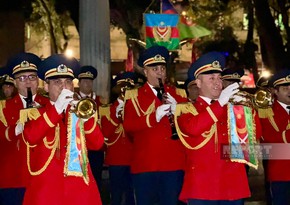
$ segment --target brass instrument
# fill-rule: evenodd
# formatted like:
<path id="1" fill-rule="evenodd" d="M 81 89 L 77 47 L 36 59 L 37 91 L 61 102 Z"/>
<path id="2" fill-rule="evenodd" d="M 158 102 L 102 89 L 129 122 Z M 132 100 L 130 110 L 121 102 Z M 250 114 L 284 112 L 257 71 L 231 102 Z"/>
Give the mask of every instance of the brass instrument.
<path id="1" fill-rule="evenodd" d="M 270 107 L 273 103 L 273 98 L 270 90 L 266 88 L 263 88 L 259 89 L 253 94 L 248 93 L 244 91 L 240 91 L 234 95 L 237 95 L 244 98 L 244 100 L 243 101 L 235 102 L 233 98 L 230 99 L 229 102 L 234 105 L 242 105 L 255 108 L 256 109 L 260 108 L 264 109 Z"/>
<path id="2" fill-rule="evenodd" d="M 172 140 L 176 140 L 179 139 L 176 129 L 174 121 L 174 117 L 170 110 L 168 117 L 170 123 L 172 134 L 171 138 Z M 165 93 L 164 85 L 161 78 L 158 78 L 160 90 L 162 95 L 162 97 Z"/>
<path id="3" fill-rule="evenodd" d="M 84 119 L 88 119 L 94 115 L 97 111 L 97 105 L 95 101 L 91 98 L 83 98 L 79 100 L 76 105 L 72 105 L 70 109 L 70 113 L 71 112 L 75 113 L 78 117 Z M 74 100 L 75 98 L 77 96 L 74 96 Z"/>

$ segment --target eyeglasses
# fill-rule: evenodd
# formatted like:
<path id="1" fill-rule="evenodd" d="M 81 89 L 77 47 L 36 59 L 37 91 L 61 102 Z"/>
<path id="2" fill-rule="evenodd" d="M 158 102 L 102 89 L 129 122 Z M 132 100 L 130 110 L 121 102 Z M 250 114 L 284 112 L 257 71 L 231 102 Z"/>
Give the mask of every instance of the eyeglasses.
<path id="1" fill-rule="evenodd" d="M 37 79 L 37 75 L 32 74 L 30 75 L 23 75 L 16 78 L 17 80 L 18 78 L 20 82 L 23 82 L 27 80 L 28 79 L 31 81 L 35 81 Z"/>

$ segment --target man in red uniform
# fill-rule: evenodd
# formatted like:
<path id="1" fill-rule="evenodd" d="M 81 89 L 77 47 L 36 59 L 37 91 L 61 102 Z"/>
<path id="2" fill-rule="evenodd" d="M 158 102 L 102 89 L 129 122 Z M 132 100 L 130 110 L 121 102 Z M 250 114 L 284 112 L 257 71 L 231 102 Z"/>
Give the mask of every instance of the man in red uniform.
<path id="1" fill-rule="evenodd" d="M 180 196 L 180 199 L 190 205 L 243 205 L 243 198 L 249 197 L 250 193 L 247 176 L 244 164 L 239 162 L 246 162 L 248 155 L 242 152 L 234 153 L 232 147 L 234 144 L 235 151 L 244 150 L 240 145 L 240 141 L 250 139 L 254 142 L 255 138 L 259 136 L 260 128 L 253 126 L 249 129 L 245 125 L 241 128 L 235 127 L 228 123 L 236 116 L 231 116 L 229 112 L 230 105 L 228 102 L 238 91 L 239 84 L 235 83 L 222 90 L 222 84 L 221 73 L 225 63 L 225 58 L 221 53 L 215 52 L 210 52 L 205 54 L 192 64 L 188 72 L 188 79 L 194 78 L 199 90 L 199 95 L 195 103 L 182 106 L 185 108 L 180 115 L 179 106 L 175 109 L 178 117 L 178 125 L 179 135 L 181 140 L 187 148 L 187 162 L 183 186 Z M 258 118 L 249 119 L 251 123 L 256 123 Z M 242 138 L 238 134 L 247 132 L 247 135 Z M 234 128 L 238 132 L 229 132 Z M 238 116 L 235 120 L 238 121 Z"/>
<path id="2" fill-rule="evenodd" d="M 272 148 L 269 149 L 269 153 L 263 153 L 269 155 L 268 158 L 266 155 L 267 162 L 264 167 L 265 171 L 266 179 L 269 183 L 271 196 L 271 200 L 273 205 L 286 205 L 290 204 L 290 158 L 284 159 L 279 157 L 283 156 L 283 147 L 286 147 L 286 151 L 289 152 L 289 147 L 285 144 L 289 144 L 290 140 L 290 128 L 289 123 L 290 117 L 289 113 L 290 99 L 290 69 L 286 69 L 278 72 L 271 78 L 269 82 L 270 86 L 273 86 L 273 92 L 275 96 L 275 100 L 271 108 L 263 109 L 259 109 L 259 114 L 262 126 L 262 143 L 271 143 Z M 276 156 L 277 153 L 280 153 L 280 155 Z"/>
<path id="3" fill-rule="evenodd" d="M 133 184 L 136 196 L 136 201 L 138 205 L 151 205 L 157 202 L 159 205 L 176 205 L 178 200 L 178 196 L 180 192 L 183 179 L 185 158 L 184 148 L 179 140 L 172 139 L 174 128 L 172 122 L 169 117 L 171 117 L 175 110 L 176 103 L 187 101 L 186 94 L 183 89 L 178 89 L 165 83 L 166 79 L 166 64 L 169 58 L 169 52 L 164 46 L 152 46 L 142 53 L 138 61 L 139 66 L 143 67 L 147 82 L 140 88 L 126 91 L 125 97 L 124 114 L 124 120 L 123 124 L 126 132 L 133 140 L 133 157 L 131 165 L 131 172 L 133 175 Z M 163 100 L 160 92 L 160 87 L 163 93 Z"/>
<path id="4" fill-rule="evenodd" d="M 136 77 L 134 72 L 125 72 L 117 75 L 117 76 L 112 82 L 112 91 L 113 95 L 118 95 L 118 97 L 112 104 L 105 106 L 100 107 L 100 117 L 101 121 L 102 131 L 107 140 L 105 143 L 107 146 L 105 153 L 105 164 L 108 165 L 111 199 L 111 205 L 121 205 L 123 200 L 125 204 L 135 205 L 135 202 L 132 181 L 130 170 L 130 166 L 132 158 L 133 145 L 131 140 L 124 130 L 123 125 L 123 116 L 124 96 L 126 89 L 132 89 L 135 85 L 134 81 Z"/>
<path id="5" fill-rule="evenodd" d="M 26 162 L 26 146 L 20 133 L 22 132 L 22 124 L 18 122 L 25 116 L 20 114 L 20 110 L 23 110 L 28 107 L 27 104 L 29 104 L 29 107 L 36 106 L 42 106 L 50 101 L 47 98 L 37 94 L 38 83 L 37 68 L 41 60 L 39 57 L 31 53 L 19 53 L 9 59 L 6 66 L 9 72 L 13 77 L 15 81 L 15 85 L 19 93 L 12 98 L 7 100 L 1 101 L 0 106 L 0 153 L 0 162 L 1 166 L 0 173 L 0 197 L 1 205 L 21 205 L 22 203 L 26 185 L 29 174 L 28 174 Z M 30 103 L 25 102 L 28 98 L 28 88 L 31 88 Z"/>
<path id="6" fill-rule="evenodd" d="M 96 77 L 97 77 L 98 73 L 96 68 L 92 66 L 82 66 L 78 75 L 78 80 L 79 90 L 80 91 L 76 92 L 78 99 L 87 98 L 91 98 L 96 101 L 97 106 L 97 110 L 98 110 L 101 104 L 100 99 L 93 90 L 93 82 Z M 88 156 L 93 175 L 97 183 L 99 190 L 101 190 L 102 186 L 102 175 L 104 159 L 104 150 L 103 148 L 99 150 L 88 150 Z"/>
<path id="7" fill-rule="evenodd" d="M 72 111 L 73 101 L 73 78 L 79 68 L 79 64 L 77 60 L 73 58 L 68 58 L 61 54 L 57 54 L 49 57 L 42 62 L 39 66 L 39 77 L 45 81 L 45 88 L 49 94 L 50 103 L 44 107 L 33 110 L 34 118 L 26 122 L 23 133 L 28 146 L 27 163 L 31 178 L 27 187 L 24 199 L 24 205 L 49 205 L 53 204 L 58 205 L 68 204 L 72 205 L 77 204 L 89 205 L 93 204 L 102 205 L 100 198 L 96 182 L 93 176 L 88 162 L 87 149 L 99 149 L 103 144 L 103 136 L 97 122 L 97 118 L 96 113 L 88 119 L 81 119 Z"/>

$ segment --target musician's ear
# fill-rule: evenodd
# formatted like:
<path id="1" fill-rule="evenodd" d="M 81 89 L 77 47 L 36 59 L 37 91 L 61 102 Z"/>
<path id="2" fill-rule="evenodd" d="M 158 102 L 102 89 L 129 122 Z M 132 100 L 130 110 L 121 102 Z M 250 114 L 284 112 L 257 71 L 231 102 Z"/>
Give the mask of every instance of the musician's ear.
<path id="1" fill-rule="evenodd" d="M 48 82 L 44 81 L 44 89 L 47 93 L 48 91 Z"/>
<path id="2" fill-rule="evenodd" d="M 198 88 L 201 88 L 201 81 L 198 77 L 195 81 Z"/>
<path id="3" fill-rule="evenodd" d="M 145 67 L 144 69 L 144 73 L 146 78 L 147 78 L 147 73 L 148 71 Z"/>

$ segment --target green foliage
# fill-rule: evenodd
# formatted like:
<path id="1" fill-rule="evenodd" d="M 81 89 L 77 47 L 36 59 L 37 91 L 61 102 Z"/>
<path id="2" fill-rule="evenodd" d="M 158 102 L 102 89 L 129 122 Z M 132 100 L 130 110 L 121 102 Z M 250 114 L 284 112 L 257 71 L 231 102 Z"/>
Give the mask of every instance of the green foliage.
<path id="1" fill-rule="evenodd" d="M 68 27 L 71 23 L 69 13 L 65 12 L 61 14 L 58 14 L 55 9 L 55 1 L 49 0 L 36 0 L 32 2 L 32 12 L 29 19 L 28 24 L 34 28 L 37 33 L 42 34 L 49 36 L 52 41 L 53 51 L 57 53 L 62 52 L 66 49 L 67 43 L 71 36 L 68 31 Z"/>

